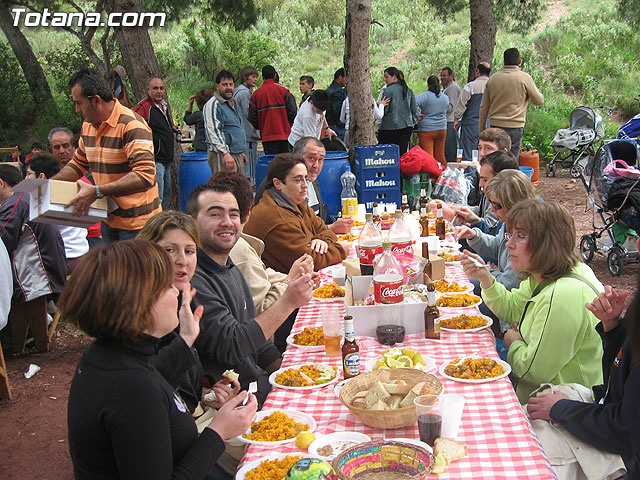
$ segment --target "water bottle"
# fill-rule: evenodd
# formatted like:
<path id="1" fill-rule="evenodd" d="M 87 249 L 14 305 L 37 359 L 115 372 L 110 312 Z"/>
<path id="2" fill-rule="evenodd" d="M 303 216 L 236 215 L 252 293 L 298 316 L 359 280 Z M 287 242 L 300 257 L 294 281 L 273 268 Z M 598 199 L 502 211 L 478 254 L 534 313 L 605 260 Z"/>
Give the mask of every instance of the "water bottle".
<path id="1" fill-rule="evenodd" d="M 341 175 L 340 179 L 342 186 L 341 196 L 342 210 L 342 217 L 354 217 L 357 215 L 358 203 L 357 195 L 355 190 L 356 180 L 356 176 L 351 171 L 350 167 L 348 165 L 345 172 Z"/>

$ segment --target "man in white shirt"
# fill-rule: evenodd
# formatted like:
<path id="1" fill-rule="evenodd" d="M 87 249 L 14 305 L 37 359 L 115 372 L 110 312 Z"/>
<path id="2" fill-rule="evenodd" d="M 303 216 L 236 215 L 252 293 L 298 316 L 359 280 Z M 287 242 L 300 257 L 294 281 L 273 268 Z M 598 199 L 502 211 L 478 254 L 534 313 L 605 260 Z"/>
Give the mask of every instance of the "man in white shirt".
<path id="1" fill-rule="evenodd" d="M 302 104 L 297 114 L 288 139 L 290 152 L 297 141 L 303 137 L 313 137 L 319 140 L 321 135 L 323 126 L 326 124 L 325 113 L 330 105 L 330 100 L 328 95 L 325 90 L 315 90 L 311 92 L 309 99 Z M 325 129 L 326 133 L 330 138 L 336 136 L 335 132 L 327 126 Z"/>

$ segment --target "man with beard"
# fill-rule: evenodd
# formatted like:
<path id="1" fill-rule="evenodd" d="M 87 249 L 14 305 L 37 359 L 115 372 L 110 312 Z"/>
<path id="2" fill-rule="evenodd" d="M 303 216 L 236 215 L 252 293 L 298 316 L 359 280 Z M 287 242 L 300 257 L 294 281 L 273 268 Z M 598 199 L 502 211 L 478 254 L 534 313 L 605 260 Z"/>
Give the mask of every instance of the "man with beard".
<path id="1" fill-rule="evenodd" d="M 243 388 L 247 388 L 249 382 L 258 381 L 258 391 L 256 395 L 261 405 L 270 389 L 268 375 L 279 368 L 282 360 L 280 352 L 269 339 L 293 311 L 311 300 L 314 285 L 311 274 L 300 267 L 298 278 L 293 279 L 281 297 L 260 314 L 256 315 L 252 294 L 242 274 L 229 256 L 242 231 L 242 219 L 248 212 L 241 212 L 232 184 L 208 182 L 193 190 L 188 198 L 187 211 L 196 220 L 200 237 L 197 266 L 191 285 L 197 290 L 193 305 L 204 305 L 204 312 L 200 322 L 200 334 L 195 344 L 202 362 L 205 374 L 213 377 L 214 381 L 221 379 L 222 372 L 228 369 L 234 369 Z M 260 369 L 266 371 L 267 375 L 263 374 Z"/>
<path id="2" fill-rule="evenodd" d="M 244 167 L 248 160 L 244 152 L 246 140 L 245 131 L 242 117 L 236 108 L 235 102 L 233 98 L 234 88 L 234 76 L 229 70 L 221 70 L 216 77 L 214 95 L 205 105 L 203 111 L 206 140 L 208 148 L 208 161 L 212 173 L 223 171 L 232 171 L 243 173 Z"/>

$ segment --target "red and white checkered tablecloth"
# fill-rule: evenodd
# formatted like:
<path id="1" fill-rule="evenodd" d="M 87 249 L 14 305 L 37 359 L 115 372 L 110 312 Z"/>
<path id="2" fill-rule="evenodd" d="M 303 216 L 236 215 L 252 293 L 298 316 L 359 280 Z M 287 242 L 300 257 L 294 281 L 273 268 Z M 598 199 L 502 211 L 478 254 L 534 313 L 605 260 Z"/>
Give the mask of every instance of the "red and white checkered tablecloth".
<path id="1" fill-rule="evenodd" d="M 468 384 L 451 381 L 432 371 L 442 381 L 446 392 L 460 394 L 466 398 L 461 426 L 456 440 L 467 446 L 469 456 L 448 466 L 445 473 L 436 477 L 443 479 L 505 480 L 546 479 L 556 478 L 520 405 L 508 378 L 482 384 Z M 383 430 L 364 425 L 344 407 L 336 396 L 332 385 L 323 388 L 298 392 L 279 388 L 273 389 L 264 405 L 265 409 L 293 409 L 312 415 L 317 423 L 316 433 L 323 434 L 339 431 L 355 431 L 367 434 L 374 440 L 396 438 L 419 438 L 417 425 L 401 429 Z M 435 359 L 437 368 L 446 361 L 476 353 L 497 358 L 494 335 L 486 329 L 475 333 L 456 333 L 442 332 L 440 340 L 425 339 L 419 334 L 407 336 L 402 344 Z M 318 362 L 338 366 L 338 374 L 342 379 L 341 357 L 327 357 L 323 351 L 310 353 L 298 348 L 289 348 L 283 356 L 283 367 Z M 297 333 L 308 327 L 321 326 L 321 311 L 330 305 L 313 300 L 300 310 L 292 333 Z M 272 448 L 249 445 L 242 463 L 259 459 L 272 452 L 297 454 L 304 453 L 292 443 Z M 369 359 L 377 358 L 386 347 L 370 337 L 358 337 L 362 369 Z M 446 280 L 469 281 L 460 266 L 447 267 Z"/>

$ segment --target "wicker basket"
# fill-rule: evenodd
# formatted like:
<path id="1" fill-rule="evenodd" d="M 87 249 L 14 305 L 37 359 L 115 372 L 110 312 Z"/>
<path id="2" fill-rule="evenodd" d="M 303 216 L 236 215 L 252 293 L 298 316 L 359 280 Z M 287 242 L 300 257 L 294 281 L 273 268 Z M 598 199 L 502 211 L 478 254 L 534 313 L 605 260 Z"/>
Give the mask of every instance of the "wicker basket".
<path id="1" fill-rule="evenodd" d="M 340 391 L 340 401 L 359 419 L 366 425 L 383 429 L 390 429 L 406 427 L 415 424 L 417 420 L 416 409 L 414 405 L 392 410 L 369 410 L 352 406 L 352 400 L 359 391 L 367 390 L 379 380 L 386 382 L 393 380 L 403 380 L 408 384 L 413 386 L 424 381 L 431 394 L 440 394 L 443 389 L 442 384 L 435 376 L 416 369 L 402 368 L 380 370 L 373 372 L 363 373 L 346 383 Z"/>
<path id="2" fill-rule="evenodd" d="M 335 472 L 341 480 L 349 480 L 355 478 L 359 480 L 420 480 L 426 478 L 432 470 L 434 465 L 434 457 L 425 449 L 416 445 L 393 441 L 384 441 L 379 441 L 363 443 L 346 450 L 334 458 L 332 465 Z"/>

